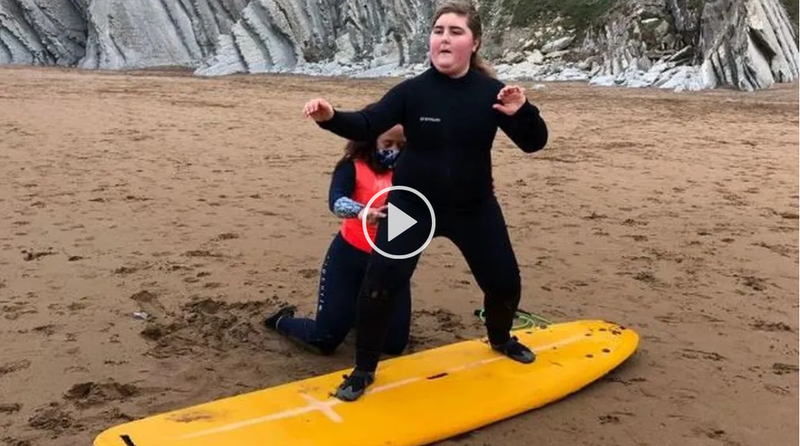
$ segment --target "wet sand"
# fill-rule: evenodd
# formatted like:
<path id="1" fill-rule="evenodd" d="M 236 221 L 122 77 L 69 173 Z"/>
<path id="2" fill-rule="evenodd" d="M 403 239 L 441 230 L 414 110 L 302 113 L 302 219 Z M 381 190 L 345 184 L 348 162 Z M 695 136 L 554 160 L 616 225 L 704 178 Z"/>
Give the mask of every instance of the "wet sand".
<path id="1" fill-rule="evenodd" d="M 129 420 L 349 367 L 353 352 L 352 337 L 334 357 L 319 357 L 261 329 L 261 318 L 284 302 L 299 305 L 301 314 L 313 314 L 321 260 L 339 224 L 326 208 L 330 173 L 344 142 L 301 117 L 304 101 L 322 94 L 337 106 L 353 108 L 374 100 L 398 80 L 365 81 L 284 76 L 239 76 L 204 80 L 176 72 L 106 73 L 34 68 L 3 68 L 0 72 L 0 375 L 0 445 L 88 445 L 102 429 Z M 494 158 L 495 182 L 523 273 L 523 307 L 556 321 L 602 317 L 637 329 L 642 339 L 638 353 L 605 379 L 565 400 L 441 444 L 510 446 L 523 445 L 794 445 L 798 430 L 798 87 L 790 85 L 755 93 L 724 91 L 690 93 L 591 87 L 581 84 L 553 83 L 540 90 L 522 82 L 550 125 L 551 142 L 545 151 L 526 156 L 499 133 Z M 448 240 L 436 238 L 424 253 L 415 277 L 411 352 L 484 334 L 473 313 L 483 299 L 461 255 Z M 132 317 L 142 310 L 149 320 Z"/>

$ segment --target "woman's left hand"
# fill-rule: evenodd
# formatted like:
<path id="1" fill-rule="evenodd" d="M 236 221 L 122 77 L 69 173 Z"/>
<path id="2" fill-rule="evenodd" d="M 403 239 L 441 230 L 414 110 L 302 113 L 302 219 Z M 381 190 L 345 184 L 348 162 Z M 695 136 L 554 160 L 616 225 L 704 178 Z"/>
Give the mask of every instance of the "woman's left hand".
<path id="1" fill-rule="evenodd" d="M 524 93 L 524 88 L 517 86 L 506 86 L 501 89 L 496 98 L 501 102 L 498 104 L 494 104 L 492 108 L 510 116 L 516 113 L 524 104 L 527 99 Z"/>

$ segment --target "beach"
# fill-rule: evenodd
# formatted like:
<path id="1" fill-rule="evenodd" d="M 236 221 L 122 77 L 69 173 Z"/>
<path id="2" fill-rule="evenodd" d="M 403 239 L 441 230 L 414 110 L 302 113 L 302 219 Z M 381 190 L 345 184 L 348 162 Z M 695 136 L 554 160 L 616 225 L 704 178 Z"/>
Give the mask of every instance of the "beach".
<path id="1" fill-rule="evenodd" d="M 334 106 L 352 110 L 375 100 L 399 81 L 266 75 L 201 78 L 177 71 L 103 72 L 53 68 L 5 67 L 0 70 L 0 410 L 0 446 L 88 445 L 102 430 L 127 421 L 351 367 L 355 348 L 352 335 L 333 356 L 318 356 L 264 329 L 260 321 L 283 304 L 298 305 L 300 315 L 314 315 L 321 262 L 340 223 L 327 207 L 329 179 L 345 143 L 301 115 L 306 100 L 325 96 Z M 560 445 L 792 445 L 798 434 L 798 84 L 749 93 L 726 90 L 692 92 L 594 87 L 580 83 L 520 83 L 549 126 L 550 140 L 545 150 L 526 155 L 499 131 L 493 153 L 494 182 L 522 273 L 522 308 L 555 321 L 606 319 L 626 325 L 641 335 L 638 351 L 624 364 L 593 385 L 561 401 L 441 443 L 473 446 Z M 412 281 L 413 312 L 409 353 L 485 335 L 484 328 L 473 313 L 484 299 L 460 253 L 449 240 L 436 237 L 424 252 Z"/>

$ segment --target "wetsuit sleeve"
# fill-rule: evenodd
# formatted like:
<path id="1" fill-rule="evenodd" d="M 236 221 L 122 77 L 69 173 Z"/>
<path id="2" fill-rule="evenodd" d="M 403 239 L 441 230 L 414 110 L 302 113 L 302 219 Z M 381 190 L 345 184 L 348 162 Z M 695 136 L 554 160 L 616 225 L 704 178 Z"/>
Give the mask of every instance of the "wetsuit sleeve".
<path id="1" fill-rule="evenodd" d="M 540 115 L 538 108 L 526 100 L 522 107 L 512 116 L 506 115 L 498 111 L 499 116 L 499 126 L 508 137 L 519 147 L 526 153 L 532 153 L 544 148 L 548 140 L 548 129 L 546 123 Z"/>
<path id="2" fill-rule="evenodd" d="M 332 176 L 329 194 L 329 208 L 332 213 L 340 218 L 356 218 L 361 210 L 365 206 L 349 198 L 354 191 L 356 178 L 355 167 L 351 160 L 342 164 L 335 169 Z"/>
<path id="3" fill-rule="evenodd" d="M 346 111 L 334 110 L 334 116 L 329 120 L 317 124 L 322 128 L 330 131 L 337 135 L 347 139 L 359 141 L 368 141 L 377 139 L 380 135 L 402 121 L 405 109 L 406 93 L 408 81 L 404 81 L 389 90 L 379 101 L 376 105 L 369 110 L 355 111 Z"/>

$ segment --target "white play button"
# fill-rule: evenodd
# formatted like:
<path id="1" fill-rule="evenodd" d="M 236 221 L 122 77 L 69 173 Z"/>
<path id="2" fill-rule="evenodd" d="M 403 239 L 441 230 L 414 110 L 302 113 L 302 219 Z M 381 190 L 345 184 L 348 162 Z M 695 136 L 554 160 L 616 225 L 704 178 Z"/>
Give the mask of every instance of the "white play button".
<path id="1" fill-rule="evenodd" d="M 436 219 L 432 205 L 424 195 L 411 187 L 398 185 L 386 188 L 375 194 L 366 205 L 366 209 L 370 208 L 378 197 L 391 191 L 403 191 L 415 195 L 427 208 L 430 214 L 430 222 L 425 216 L 415 215 L 422 220 L 420 221 L 412 217 L 391 202 L 386 203 L 387 210 L 386 227 L 387 244 L 414 226 L 420 224 L 410 234 L 412 238 L 412 244 L 421 246 L 407 246 L 405 241 L 402 246 L 403 253 L 390 253 L 377 247 L 367 229 L 367 219 L 362 219 L 362 228 L 367 241 L 374 250 L 385 257 L 393 259 L 406 259 L 420 254 L 431 242 L 435 232 Z M 429 227 L 427 238 L 423 240 L 425 234 L 412 234 L 416 231 L 424 231 Z M 405 252 L 406 249 L 413 249 L 413 252 Z M 408 204 L 407 199 L 401 201 Z M 396 243 L 403 241 L 401 237 Z M 388 245 L 383 246 L 388 249 Z"/>
<path id="2" fill-rule="evenodd" d="M 388 241 L 390 241 L 417 223 L 417 221 L 413 218 L 392 204 L 388 203 Z"/>

